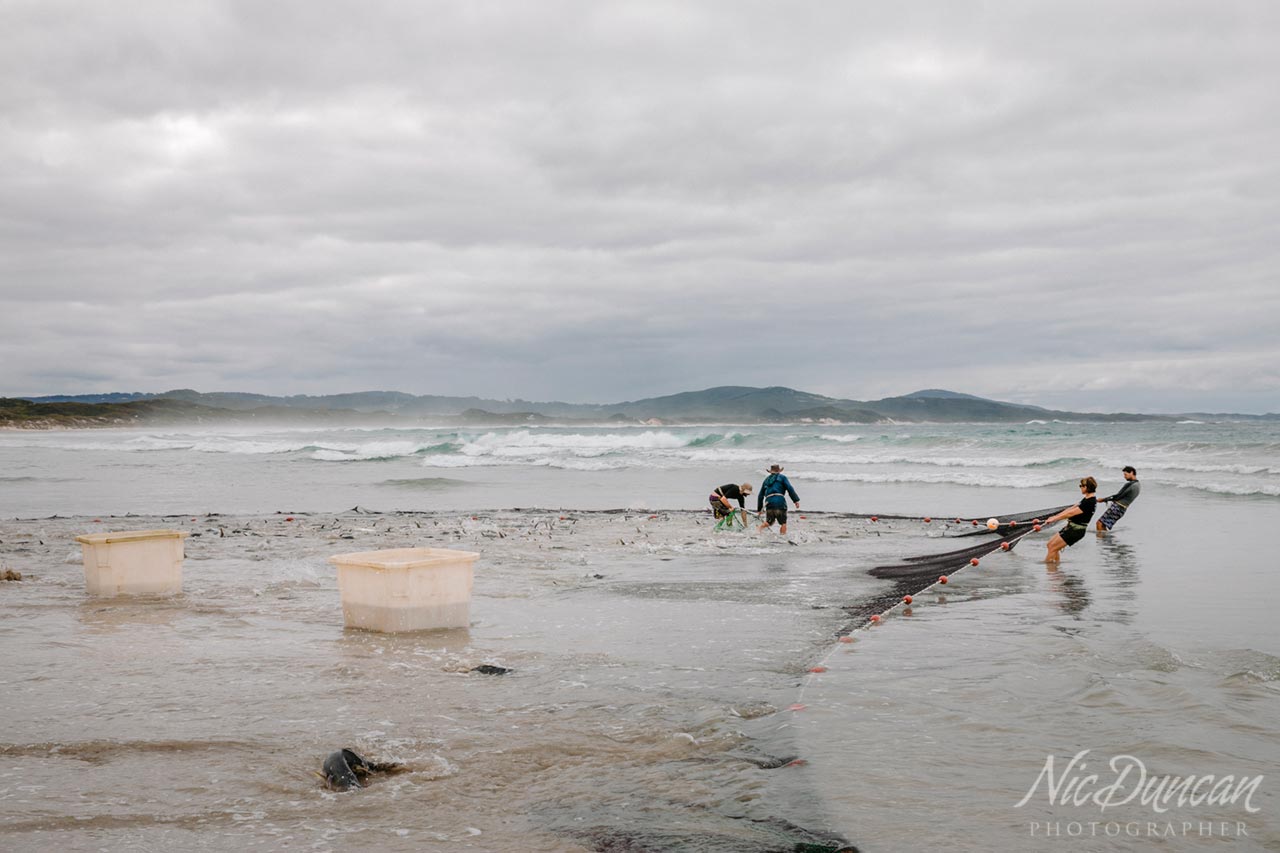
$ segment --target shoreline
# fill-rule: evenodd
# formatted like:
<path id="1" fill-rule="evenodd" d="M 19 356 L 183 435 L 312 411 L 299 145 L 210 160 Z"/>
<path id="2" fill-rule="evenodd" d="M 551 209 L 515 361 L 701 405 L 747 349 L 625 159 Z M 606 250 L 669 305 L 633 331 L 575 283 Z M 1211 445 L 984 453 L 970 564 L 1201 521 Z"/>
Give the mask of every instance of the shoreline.
<path id="1" fill-rule="evenodd" d="M 1087 538 L 1051 570 L 1038 561 L 1044 540 L 1029 539 L 916 595 L 913 615 L 900 606 L 895 582 L 868 575 L 870 568 L 997 541 L 966 523 L 807 510 L 788 536 L 714 532 L 707 510 L 527 509 L 428 511 L 61 516 L 0 521 L 0 561 L 25 577 L 6 584 L 0 632 L 12 662 L 0 710 L 10 722 L 0 756 L 21 764 L 23 784 L 43 786 L 44 798 L 0 797 L 0 843 L 21 848 L 54 838 L 70 851 L 147 846 L 197 850 L 229 843 L 331 847 L 353 820 L 377 849 L 584 852 L 606 849 L 703 849 L 766 853 L 841 840 L 898 847 L 956 840 L 946 826 L 901 825 L 898 803 L 926 809 L 940 777 L 959 791 L 988 792 L 956 825 L 988 850 L 1021 850 L 1025 828 L 1009 810 L 1045 759 L 1045 732 L 1077 694 L 1088 697 L 1051 746 L 1132 752 L 1180 771 L 1227 772 L 1230 756 L 1261 738 L 1255 723 L 1238 730 L 1204 711 L 1225 704 L 1258 710 L 1276 701 L 1272 683 L 1231 674 L 1273 671 L 1264 607 L 1234 611 L 1234 630 L 1254 638 L 1184 644 L 1179 627 L 1217 581 L 1177 567 L 1196 558 L 1150 523 L 1157 511 L 1175 525 L 1193 523 L 1198 505 L 1182 502 L 1177 513 L 1154 494 L 1119 535 Z M 395 635 L 344 629 L 332 555 L 408 545 L 479 551 L 469 629 Z M 183 595 L 165 599 L 88 599 L 74 534 L 113 528 L 174 528 L 188 532 Z M 313 776 L 326 754 L 343 747 L 407 769 L 357 792 L 329 793 Z M 1193 718 L 1206 740 L 1184 745 L 1174 734 L 1141 748 L 1127 745 L 1135 715 L 1157 727 Z M 145 780 L 125 806 L 110 794 L 121 775 Z M 1229 520 L 1240 530 L 1257 530 L 1259 508 Z M 1253 822 L 1251 835 L 1276 838 L 1268 822 Z"/>
<path id="2" fill-rule="evenodd" d="M 0 522 L 5 558 L 25 579 L 6 586 L 9 616 L 45 626 L 13 646 L 16 690 L 6 702 L 10 723 L 0 755 L 24 756 L 25 776 L 95 800 L 91 782 L 64 775 L 86 751 L 107 750 L 103 765 L 131 775 L 170 761 L 185 769 L 195 806 L 216 811 L 217 787 L 200 780 L 231 772 L 246 748 L 269 756 L 245 781 L 273 822 L 300 810 L 293 831 L 321 820 L 333 795 L 308 778 L 317 756 L 342 746 L 408 771 L 351 796 L 392 810 L 391 825 L 409 830 L 404 842 L 379 834 L 379 849 L 457 849 L 478 828 L 474 849 L 567 851 L 682 837 L 741 851 L 777 851 L 780 842 L 835 845 L 830 820 L 811 793 L 786 725 L 797 679 L 835 638 L 844 615 L 830 604 L 849 585 L 832 567 L 834 530 L 815 518 L 802 559 L 785 539 L 711 534 L 711 523 L 690 525 L 695 511 L 473 512 L 68 517 Z M 412 545 L 478 550 L 470 629 L 382 635 L 343 628 L 332 554 Z M 109 527 L 184 529 L 187 537 L 183 594 L 168 598 L 88 599 L 72 534 Z M 67 839 L 67 850 L 88 849 L 93 834 L 57 810 L 0 834 L 19 845 L 49 830 Z M 216 695 L 249 709 L 266 702 L 275 712 L 235 722 L 199 711 Z M 72 682 L 78 691 L 111 692 L 111 715 L 67 703 Z M 191 806 L 186 800 L 153 808 L 157 827 L 182 821 Z M 688 813 L 689 784 L 705 787 L 715 805 Z M 617 811 L 637 785 L 651 792 L 640 812 Z M 803 585 L 768 568 L 781 558 L 807 579 Z M 262 825 L 252 822 L 226 831 L 263 840 Z M 469 673 L 483 664 L 510 669 L 500 677 Z M 134 836 L 117 827 L 111 836 L 155 839 L 151 829 Z M 289 673 L 308 672 L 305 690 Z M 232 736 L 240 747 L 216 746 Z M 230 682 L 215 673 L 242 673 Z"/>

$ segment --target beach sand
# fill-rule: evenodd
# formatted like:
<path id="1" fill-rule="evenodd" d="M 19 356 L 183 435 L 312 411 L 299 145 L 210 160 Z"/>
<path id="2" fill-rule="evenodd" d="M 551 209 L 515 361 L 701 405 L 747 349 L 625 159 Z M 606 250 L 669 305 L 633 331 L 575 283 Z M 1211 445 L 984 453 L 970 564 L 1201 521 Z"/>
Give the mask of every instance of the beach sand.
<path id="1" fill-rule="evenodd" d="M 505 511 L 481 514 L 379 514 L 354 511 L 337 515 L 62 518 L 0 522 L 3 562 L 24 580 L 6 584 L 0 630 L 6 652 L 0 774 L 0 845 L 10 849 L 207 849 L 229 845 L 323 849 L 358 842 L 375 849 L 580 850 L 663 849 L 780 850 L 838 840 L 796 757 L 788 721 L 805 671 L 853 617 L 840 607 L 871 599 L 887 585 L 866 576 L 854 563 L 888 557 L 909 541 L 928 547 L 929 528 L 841 517 L 795 519 L 789 542 L 772 533 L 714 533 L 707 513 Z M 479 551 L 470 629 L 391 635 L 344 629 L 332 554 L 418 545 Z M 172 598 L 88 598 L 75 536 L 86 531 L 160 529 L 187 531 L 183 594 Z M 407 768 L 358 792 L 331 793 L 314 776 L 326 754 L 342 747 Z M 512 669 L 501 677 L 470 672 L 484 663 Z"/>
<path id="2" fill-rule="evenodd" d="M 897 602 L 906 582 L 875 579 L 869 568 L 999 540 L 952 521 L 795 512 L 788 538 L 769 532 L 715 533 L 706 511 L 544 511 L 372 513 L 357 509 L 343 513 L 45 518 L 0 521 L 0 563 L 23 580 L 1 583 L 0 848 L 79 850 L 327 849 L 537 851 L 780 851 L 832 849 L 849 840 L 865 852 L 950 844 L 1011 851 L 1028 849 L 1032 821 L 1097 819 L 1089 807 L 1014 807 L 1049 755 L 1096 748 L 1100 759 L 1128 750 L 1162 772 L 1259 774 L 1275 766 L 1280 658 L 1235 643 L 1265 605 L 1249 601 L 1181 643 L 1188 582 L 1256 584 L 1253 562 L 1172 586 L 1158 580 L 1193 556 L 1184 544 L 1091 535 L 1051 570 L 1042 564 L 1046 531 L 953 573 L 947 586 L 917 577 L 911 613 Z M 333 554 L 419 546 L 478 551 L 470 628 L 394 635 L 344 629 Z M 88 598 L 77 533 L 159 528 L 187 531 L 183 594 L 170 598 Z M 343 747 L 404 769 L 353 792 L 330 792 L 316 775 L 326 755 Z M 1264 786 L 1251 813 L 1237 805 L 1174 812 L 1248 822 L 1246 845 L 1280 843 L 1275 795 Z M 1083 840 L 1087 849 L 1143 849 L 1150 837 Z M 1239 531 L 1255 530 L 1266 507 L 1236 504 Z M 1193 836 L 1163 840 L 1167 850 L 1197 850 L 1205 841 Z M 485 664 L 511 669 L 503 676 L 472 671 Z"/>
<path id="3" fill-rule="evenodd" d="M 847 838 L 866 853 L 948 847 L 1017 852 L 1059 842 L 1081 849 L 1194 851 L 1222 839 L 1243 849 L 1280 849 L 1280 798 L 1267 778 L 1252 802 L 1101 809 L 1094 802 L 1049 802 L 1044 791 L 1017 807 L 1047 761 L 1089 750 L 1091 771 L 1127 753 L 1158 774 L 1267 776 L 1280 762 L 1280 636 L 1274 614 L 1278 583 L 1269 543 L 1275 513 L 1274 428 L 1266 424 L 1164 425 L 901 425 L 888 429 L 519 430 L 448 436 L 433 430 L 395 432 L 70 431 L 6 436 L 0 447 L 0 579 L 0 623 L 0 849 L 118 850 L 297 849 L 773 852 Z M 469 629 L 388 636 L 344 629 L 333 554 L 425 545 L 479 552 Z M 997 540 L 954 520 L 1074 501 L 1077 477 L 1134 462 L 1143 473 L 1144 494 L 1113 534 L 1085 536 L 1052 571 L 1043 562 L 1046 531 L 959 568 L 944 588 L 931 573 L 879 581 L 872 568 Z M 86 595 L 77 533 L 174 527 L 187 533 L 184 594 L 170 599 L 93 599 Z M 777 460 L 785 461 L 808 510 L 793 515 L 790 534 L 712 533 L 706 488 Z M 357 792 L 329 792 L 315 776 L 326 756 L 343 746 L 405 769 Z M 1072 825 L 1124 818 L 1119 836 L 1071 836 Z M 1150 836 L 1145 825 L 1165 817 L 1190 834 Z M 356 504 L 415 512 L 335 511 Z M 505 676 L 474 672 L 482 664 L 511 668 Z M 1214 821 L 1214 841 L 1198 837 L 1201 821 Z M 1247 835 L 1216 835 L 1239 820 Z M 935 521 L 884 516 L 931 512 Z M 911 616 L 897 601 L 914 590 Z"/>

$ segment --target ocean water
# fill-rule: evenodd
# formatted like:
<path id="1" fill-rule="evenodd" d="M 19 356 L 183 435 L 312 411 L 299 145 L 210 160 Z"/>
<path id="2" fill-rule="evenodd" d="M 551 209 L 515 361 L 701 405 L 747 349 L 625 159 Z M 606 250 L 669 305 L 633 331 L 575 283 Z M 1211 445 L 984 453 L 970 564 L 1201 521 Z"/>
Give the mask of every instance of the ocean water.
<path id="1" fill-rule="evenodd" d="M 0 516 L 110 513 L 337 511 L 358 505 L 387 510 L 481 509 L 512 506 L 555 508 L 701 508 L 706 492 L 725 481 L 758 482 L 766 466 L 778 461 L 811 497 L 812 508 L 844 511 L 965 512 L 967 505 L 1009 499 L 1011 507 L 1032 493 L 1070 496 L 1077 479 L 1087 472 L 1114 486 L 1121 466 L 1134 465 L 1151 491 L 1264 499 L 1280 498 L 1280 425 L 1263 423 L 1079 424 L 1033 422 L 1019 425 L 588 427 L 356 429 L 269 428 L 252 431 L 174 430 L 0 431 Z"/>
<path id="2" fill-rule="evenodd" d="M 1280 426 L 1263 423 L 1049 424 L 1010 425 L 776 426 L 359 430 L 354 429 L 0 431 L 0 563 L 25 577 L 0 584 L 0 849 L 293 849 L 617 851 L 778 851 L 854 844 L 864 852 L 948 848 L 994 850 L 1280 849 L 1280 631 L 1273 613 L 1280 587 L 1269 542 L 1280 511 Z M 344 630 L 330 554 L 415 544 L 480 551 L 470 629 L 391 636 Z M 1078 477 L 1096 475 L 1104 496 L 1119 487 L 1122 465 L 1138 467 L 1144 493 L 1111 535 L 1088 535 L 1051 568 L 1042 563 L 1046 530 L 937 578 L 879 581 L 869 569 L 1000 540 L 969 522 L 1074 502 Z M 184 595 L 159 600 L 86 598 L 74 535 L 89 530 L 171 527 L 188 531 Z M 774 461 L 785 466 L 802 499 L 785 539 L 771 532 L 715 533 L 705 511 L 706 492 L 725 481 L 757 483 Z M 327 792 L 313 774 L 326 753 L 344 745 L 405 769 L 358 792 Z M 501 678 L 468 672 L 482 662 L 513 668 Z"/>

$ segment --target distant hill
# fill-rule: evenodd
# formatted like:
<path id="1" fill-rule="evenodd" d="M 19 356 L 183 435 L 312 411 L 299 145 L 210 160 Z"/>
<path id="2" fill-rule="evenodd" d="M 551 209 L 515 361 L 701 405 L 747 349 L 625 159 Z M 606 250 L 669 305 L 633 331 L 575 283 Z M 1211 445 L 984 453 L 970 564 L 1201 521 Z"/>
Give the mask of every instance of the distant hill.
<path id="1" fill-rule="evenodd" d="M 0 399 L 0 425 L 37 427 L 60 426 L 96 426 L 191 421 L 371 423 L 403 424 L 408 423 L 503 425 L 562 423 L 778 423 L 811 422 L 858 423 L 893 422 L 979 422 L 1014 423 L 1035 420 L 1088 421 L 1164 421 L 1198 416 L 1077 413 L 1003 402 L 943 389 L 926 389 L 899 396 L 868 401 L 834 398 L 784 387 L 719 386 L 702 390 L 610 404 L 583 404 L 411 394 L 392 391 L 370 391 L 323 395 L 272 396 L 259 394 L 178 389 L 155 395 L 128 393 Z M 1277 419 L 1272 416 L 1204 415 L 1204 419 Z"/>
<path id="2" fill-rule="evenodd" d="M 115 393 L 80 395 L 56 395 L 27 398 L 23 398 L 30 402 L 43 403 L 84 403 L 88 404 L 107 403 L 119 403 L 154 399 L 159 395 L 136 392 L 130 392 L 124 393 L 119 392 Z"/>
<path id="3" fill-rule="evenodd" d="M 301 395 L 278 397 L 256 394 L 229 392 L 215 392 L 203 393 L 188 389 L 180 389 L 166 392 L 158 396 L 163 399 L 181 400 L 208 406 L 232 410 L 249 410 L 268 406 L 315 411 L 342 409 L 369 412 L 376 411 L 393 412 L 417 400 L 416 396 L 405 393 L 377 391 L 315 396 Z"/>
<path id="4" fill-rule="evenodd" d="M 928 398 L 951 399 L 985 400 L 978 396 L 963 393 L 940 389 L 925 389 L 902 396 L 905 398 Z"/>
<path id="5" fill-rule="evenodd" d="M 124 402 L 81 402 L 77 400 L 56 400 L 49 402 L 34 402 L 24 399 L 0 398 L 0 425 L 35 428 L 107 426 L 123 426 L 170 421 L 194 422 L 224 420 L 227 413 L 222 410 L 192 404 L 156 399 L 131 399 Z"/>
<path id="6" fill-rule="evenodd" d="M 759 388 L 740 386 L 721 386 L 704 390 L 620 403 L 604 407 L 611 414 L 615 412 L 638 418 L 675 418 L 687 420 L 716 420 L 728 417 L 735 418 L 758 419 L 762 413 L 770 410 L 785 413 L 825 406 L 833 402 L 830 398 L 782 387 Z"/>
<path id="7" fill-rule="evenodd" d="M 867 403 L 868 408 L 895 420 L 957 422 L 1025 422 L 1029 420 L 1096 421 L 1115 422 L 1172 420 L 1172 416 L 1123 413 L 1078 413 L 996 401 L 971 395 L 945 391 L 921 391 L 905 396 L 887 398 Z"/>
<path id="8" fill-rule="evenodd" d="M 1023 422 L 1034 419 L 1043 419 L 1069 413 L 1054 413 L 1038 408 L 1000 402 L 969 395 L 957 395 L 946 396 L 914 394 L 900 397 L 894 397 L 868 402 L 867 407 L 896 421 L 934 421 Z M 1068 419 L 1075 419 L 1080 416 L 1069 415 Z"/>
<path id="9" fill-rule="evenodd" d="M 26 399 L 0 398 L 0 427 L 9 427 L 37 429 L 46 428 L 124 427 L 160 424 L 316 422 L 344 423 L 387 422 L 392 416 L 385 414 L 362 413 L 351 410 L 305 410 L 271 405 L 245 410 L 221 408 L 173 399 L 153 397 L 122 402 L 90 403 L 75 401 L 33 402 Z"/>

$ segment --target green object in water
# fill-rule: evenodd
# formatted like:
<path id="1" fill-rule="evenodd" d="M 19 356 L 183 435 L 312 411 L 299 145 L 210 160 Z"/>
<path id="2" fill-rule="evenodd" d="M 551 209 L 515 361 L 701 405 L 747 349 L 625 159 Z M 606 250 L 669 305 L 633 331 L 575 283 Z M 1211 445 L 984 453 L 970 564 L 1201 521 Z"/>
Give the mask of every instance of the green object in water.
<path id="1" fill-rule="evenodd" d="M 734 511 L 718 520 L 714 529 L 718 531 L 721 530 L 746 529 L 746 525 L 745 518 L 740 511 Z"/>

